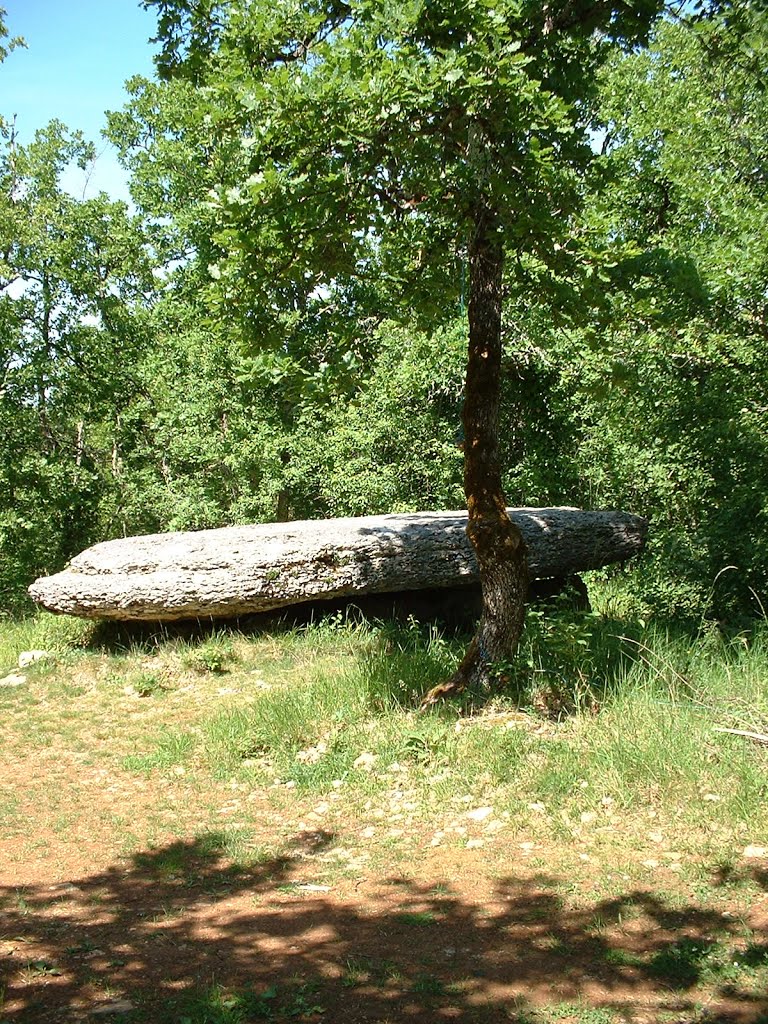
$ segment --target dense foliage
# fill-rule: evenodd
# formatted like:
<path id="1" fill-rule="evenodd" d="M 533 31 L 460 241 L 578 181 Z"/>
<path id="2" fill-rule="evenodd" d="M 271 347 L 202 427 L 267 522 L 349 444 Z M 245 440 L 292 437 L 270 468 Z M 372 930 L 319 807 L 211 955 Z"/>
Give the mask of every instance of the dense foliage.
<path id="1" fill-rule="evenodd" d="M 110 117 L 110 132 L 131 172 L 136 214 L 107 199 L 75 200 L 59 184 L 67 163 L 93 157 L 85 141 L 54 122 L 23 148 L 4 121 L 0 214 L 0 603 L 17 605 L 34 575 L 55 570 L 85 544 L 119 534 L 240 522 L 460 505 L 463 501 L 461 408 L 466 326 L 466 249 L 457 244 L 440 265 L 417 261 L 424 245 L 445 246 L 445 237 L 402 236 L 387 248 L 353 233 L 335 251 L 327 275 L 279 274 L 275 238 L 266 222 L 247 246 L 231 243 L 245 204 L 238 182 L 256 144 L 244 132 L 234 144 L 231 101 L 199 92 L 204 18 L 191 38 L 187 76 L 166 81 L 132 80 L 130 104 Z M 506 492 L 512 504 L 614 505 L 651 518 L 651 551 L 628 581 L 652 612 L 730 618 L 758 613 L 768 591 L 768 348 L 766 334 L 768 267 L 768 100 L 762 79 L 768 26 L 757 5 L 743 4 L 724 17 L 707 11 L 688 21 L 664 19 L 648 47 L 615 56 L 601 74 L 594 112 L 594 147 L 603 147 L 588 177 L 573 181 L 572 211 L 557 227 L 554 262 L 529 254 L 521 263 L 505 316 L 506 353 L 502 377 L 501 452 Z M 287 185 L 266 175 L 248 184 L 249 197 Z M 330 205 L 317 231 L 347 231 L 355 220 L 335 223 Z M 301 180 L 287 199 L 285 231 L 291 202 L 301 203 Z"/>

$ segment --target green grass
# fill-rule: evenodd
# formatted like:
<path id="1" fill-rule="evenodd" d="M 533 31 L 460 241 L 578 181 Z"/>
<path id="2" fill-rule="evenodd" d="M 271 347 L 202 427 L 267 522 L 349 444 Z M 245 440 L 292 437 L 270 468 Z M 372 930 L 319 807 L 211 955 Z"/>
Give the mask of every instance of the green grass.
<path id="1" fill-rule="evenodd" d="M 199 673 L 211 673 L 217 675 L 224 674 L 232 668 L 237 659 L 232 640 L 225 632 L 218 632 L 197 644 L 188 644 L 182 658 L 182 665 Z"/>
<path id="2" fill-rule="evenodd" d="M 123 759 L 123 766 L 129 770 L 148 774 L 156 770 L 164 770 L 181 765 L 187 761 L 195 747 L 195 738 L 188 733 L 177 729 L 168 728 L 163 730 L 156 738 L 152 749 L 146 752 L 129 755 Z"/>
<path id="3" fill-rule="evenodd" d="M 66 616 L 55 616 L 44 613 L 40 613 L 21 619 L 13 619 L 0 615 L 0 675 L 7 673 L 17 667 L 19 654 L 28 650 L 45 650 L 55 654 L 69 654 L 87 647 L 93 635 L 94 625 L 90 622 Z"/>
<path id="4" fill-rule="evenodd" d="M 554 1024 L 558 1021 L 567 1021 L 571 1024 L 617 1024 L 621 1019 L 619 1015 L 607 1009 L 590 1007 L 579 1003 L 575 1004 L 564 1003 L 537 1014 L 533 1019 L 538 1024 Z"/>
<path id="5" fill-rule="evenodd" d="M 429 632 L 368 626 L 310 629 L 288 639 L 295 663 L 283 660 L 281 684 L 205 719 L 201 726 L 201 756 L 219 777 L 243 770 L 295 784 L 302 791 L 326 792 L 338 784 L 367 793 L 382 785 L 392 764 L 404 769 L 412 785 L 444 801 L 459 792 L 494 792 L 503 806 L 517 813 L 524 793 L 525 804 L 541 802 L 550 816 L 567 813 L 603 813 L 607 805 L 624 812 L 666 803 L 682 821 L 709 820 L 752 828 L 756 836 L 766 827 L 767 752 L 743 739 L 715 732 L 716 725 L 768 730 L 768 653 L 763 633 L 751 638 L 689 637 L 646 629 L 641 640 L 621 636 L 615 622 L 589 616 L 579 618 L 572 648 L 570 676 L 562 643 L 557 652 L 557 725 L 539 735 L 535 722 L 546 723 L 549 714 L 526 703 L 529 723 L 520 728 L 486 727 L 482 716 L 457 731 L 454 707 L 425 714 L 417 710 L 419 696 L 448 673 L 460 649 Z M 536 666 L 530 674 L 541 694 L 540 670 L 548 655 L 535 628 L 520 657 Z M 517 705 L 503 696 L 490 709 L 502 718 Z M 598 670 L 609 649 L 615 660 L 601 675 Z M 573 700 L 564 700 L 565 681 L 570 680 Z M 590 700 L 585 698 L 588 673 Z"/>
<path id="6" fill-rule="evenodd" d="M 231 699 L 217 701 L 218 710 L 201 707 L 192 724 L 169 724 L 121 761 L 126 768 L 144 774 L 181 767 L 222 780 L 238 777 L 262 784 L 287 784 L 308 795 L 340 789 L 351 799 L 370 798 L 391 788 L 397 772 L 424 814 L 461 796 L 493 804 L 494 813 L 508 813 L 520 826 L 533 817 L 550 837 L 563 838 L 579 823 L 582 834 L 608 823 L 611 815 L 640 815 L 653 810 L 700 842 L 702 824 L 731 833 L 732 842 L 757 842 L 768 830 L 768 749 L 714 729 L 724 726 L 768 732 L 768 628 L 761 626 L 751 635 L 723 636 L 710 627 L 692 636 L 606 615 L 563 612 L 552 614 L 533 613 L 518 659 L 508 670 L 509 691 L 458 728 L 458 709 L 450 706 L 426 713 L 417 710 L 421 695 L 451 672 L 463 644 L 415 623 L 405 626 L 330 619 L 310 627 L 251 637 L 221 630 L 198 641 L 155 638 L 151 645 L 126 649 L 108 659 L 116 667 L 102 675 L 102 689 L 110 678 L 146 697 L 167 697 L 185 677 L 193 688 L 224 673 Z M 71 619 L 40 615 L 20 622 L 6 621 L 0 642 L 0 658 L 12 669 L 20 650 L 38 647 L 54 650 L 65 662 L 51 683 L 68 703 L 79 699 L 88 681 L 67 682 L 66 659 L 78 651 L 85 664 L 90 626 Z M 4 704 L 20 708 L 29 697 L 11 690 L 2 695 Z"/>
<path id="7" fill-rule="evenodd" d="M 0 829 L 6 829 L 15 824 L 21 815 L 18 807 L 18 799 L 14 795 L 8 794 L 3 794 L 0 798 Z"/>
<path id="8" fill-rule="evenodd" d="M 192 993 L 172 1002 L 167 1011 L 167 1015 L 161 1013 L 157 1024 L 243 1024 L 257 1020 L 275 1020 L 275 1001 L 278 994 L 276 988 L 269 988 L 260 993 L 249 991 L 233 992 L 214 985 L 208 990 Z"/>
<path id="9" fill-rule="evenodd" d="M 419 715 L 414 711 L 422 694 L 450 670 L 455 655 L 452 649 L 435 635 L 414 630 L 341 625 L 336 631 L 326 625 L 291 635 L 286 642 L 294 650 L 295 662 L 284 674 L 283 685 L 255 695 L 248 704 L 223 711 L 203 724 L 203 752 L 214 771 L 225 776 L 243 763 L 266 757 L 277 777 L 295 782 L 301 789 L 327 790 L 335 780 L 356 778 L 362 783 L 367 773 L 354 765 L 361 754 L 371 754 L 380 766 L 402 759 L 434 759 L 444 753 L 445 740 L 451 731 L 450 714 L 441 718 Z M 328 660 L 329 649 L 340 656 Z"/>
<path id="10" fill-rule="evenodd" d="M 222 864 L 226 862 L 231 873 L 251 868 L 267 862 L 274 857 L 274 851 L 268 850 L 254 843 L 252 831 L 246 827 L 231 827 L 200 833 L 188 841 L 179 841 L 158 848 L 136 853 L 133 857 L 134 864 L 145 872 L 160 880 L 182 879 L 186 884 L 191 884 L 219 871 Z"/>
<path id="11" fill-rule="evenodd" d="M 419 697 L 452 671 L 463 645 L 428 628 L 332 619 L 310 627 L 250 636 L 223 630 L 197 640 L 162 636 L 112 651 L 89 643 L 90 626 L 49 616 L 4 622 L 0 650 L 10 672 L 21 651 L 39 647 L 56 653 L 52 664 L 30 670 L 28 686 L 1 691 L 3 746 L 17 765 L 30 757 L 29 792 L 0 789 L 0 820 L 8 840 L 19 835 L 18 858 L 43 857 L 22 840 L 39 834 L 55 850 L 63 837 L 92 823 L 100 841 L 119 850 L 120 878 L 141 877 L 158 893 L 149 922 L 163 924 L 189 912 L 185 899 L 247 891 L 254 901 L 285 898 L 285 914 L 301 915 L 305 899 L 346 906 L 353 885 L 429 883 L 429 888 L 390 906 L 386 923 L 418 955 L 389 965 L 344 946 L 334 977 L 323 975 L 317 983 L 263 974 L 263 987 L 225 987 L 223 974 L 200 976 L 200 988 L 163 995 L 145 1011 L 139 995 L 128 1019 L 139 1024 L 217 1024 L 329 1018 L 338 996 L 464 1006 L 481 981 L 461 966 L 462 989 L 442 948 L 452 916 L 452 892 L 481 882 L 509 894 L 510 920 L 533 930 L 536 955 L 546 957 L 554 975 L 574 969 L 585 938 L 601 975 L 640 980 L 642 991 L 659 993 L 659 1013 L 681 999 L 692 1009 L 725 997 L 759 1001 L 768 989 L 768 947 L 749 915 L 765 889 L 765 861 L 744 856 L 745 846 L 768 844 L 768 748 L 715 730 L 724 726 L 768 732 L 768 628 L 763 624 L 750 635 L 725 636 L 710 628 L 691 634 L 605 614 L 562 613 L 532 617 L 518 661 L 506 667 L 511 689 L 469 715 L 451 706 L 420 712 Z M 572 1000 L 547 1006 L 511 1005 L 508 1016 L 522 1024 L 619 1024 L 621 1010 Z M 728 910 L 728 917 L 698 925 L 691 909 Z M 29 956 L 32 983 L 49 983 L 45 963 Z M 40 909 L 21 891 L 14 912 L 27 919 Z M 90 794 L 103 793 L 115 821 L 96 815 Z M 422 867 L 440 872 L 447 863 L 455 876 L 420 874 Z M 59 752 L 69 773 L 56 782 Z M 432 839 L 446 848 L 431 862 Z M 526 879 L 536 889 L 527 904 Z"/>
<path id="12" fill-rule="evenodd" d="M 397 919 L 404 924 L 416 928 L 430 927 L 436 923 L 436 919 L 435 914 L 429 911 L 423 911 L 419 912 L 415 911 L 413 912 L 403 912 L 397 915 Z"/>

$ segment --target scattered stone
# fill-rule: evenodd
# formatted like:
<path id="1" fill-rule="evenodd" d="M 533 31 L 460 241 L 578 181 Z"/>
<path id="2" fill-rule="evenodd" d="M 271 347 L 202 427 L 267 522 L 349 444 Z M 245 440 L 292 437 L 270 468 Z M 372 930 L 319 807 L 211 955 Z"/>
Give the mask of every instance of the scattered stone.
<path id="1" fill-rule="evenodd" d="M 314 764 L 320 761 L 327 751 L 327 743 L 320 741 L 316 745 L 297 752 L 296 756 L 296 760 L 305 764 Z"/>
<path id="2" fill-rule="evenodd" d="M 355 760 L 353 763 L 353 768 L 371 772 L 377 760 L 377 756 L 370 752 L 362 752 Z"/>
<path id="3" fill-rule="evenodd" d="M 130 1000 L 124 999 L 113 1001 L 91 1010 L 91 1015 L 98 1016 L 117 1015 L 130 1013 L 135 1009 L 135 1005 Z"/>
<path id="4" fill-rule="evenodd" d="M 470 849 L 482 847 L 485 845 L 485 841 L 481 839 L 470 839 L 465 844 L 467 849 Z"/>
<path id="5" fill-rule="evenodd" d="M 20 653 L 18 659 L 18 667 L 22 669 L 26 668 L 38 662 L 49 659 L 53 657 L 52 653 L 45 650 L 28 650 Z"/>
<path id="6" fill-rule="evenodd" d="M 757 859 L 766 857 L 768 854 L 768 848 L 756 845 L 749 845 L 743 849 L 743 855 L 745 859 Z"/>
<path id="7" fill-rule="evenodd" d="M 477 822 L 481 822 L 492 815 L 494 809 L 490 806 L 486 806 L 471 810 L 466 813 L 466 817 Z"/>
<path id="8" fill-rule="evenodd" d="M 12 673 L 0 679 L 0 687 L 17 687 L 25 684 L 27 680 L 26 676 L 18 673 Z"/>

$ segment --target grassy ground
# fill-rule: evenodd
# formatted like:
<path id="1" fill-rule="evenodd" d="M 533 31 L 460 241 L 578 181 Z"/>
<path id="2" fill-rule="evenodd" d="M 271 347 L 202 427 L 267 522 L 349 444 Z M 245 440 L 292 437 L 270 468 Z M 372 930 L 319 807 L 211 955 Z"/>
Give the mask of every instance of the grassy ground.
<path id="1" fill-rule="evenodd" d="M 510 698 L 472 709 L 418 712 L 418 698 L 451 670 L 462 644 L 425 627 L 327 621 L 313 627 L 249 635 L 223 630 L 184 640 L 160 632 L 141 641 L 100 637 L 86 624 L 47 616 L 0 624 L 0 675 L 21 674 L 26 681 L 0 689 L 0 1022 L 122 1019 L 137 1024 L 236 1024 L 251 1020 L 580 1022 L 768 1022 L 768 747 L 716 730 L 722 727 L 768 732 L 768 630 L 724 639 L 715 629 L 676 635 L 643 625 L 606 602 L 598 614 L 531 614 L 525 647 L 515 665 L 501 666 Z M 18 655 L 42 648 L 49 656 L 20 671 Z"/>

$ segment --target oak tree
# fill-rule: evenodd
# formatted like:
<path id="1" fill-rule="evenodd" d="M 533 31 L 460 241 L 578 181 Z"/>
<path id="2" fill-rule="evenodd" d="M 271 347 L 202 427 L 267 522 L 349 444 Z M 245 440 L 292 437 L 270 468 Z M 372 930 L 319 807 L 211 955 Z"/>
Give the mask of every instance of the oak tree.
<path id="1" fill-rule="evenodd" d="M 527 578 L 525 545 L 506 513 L 497 446 L 503 302 L 567 269 L 568 221 L 580 203 L 582 174 L 591 157 L 590 135 L 597 70 L 614 47 L 639 44 L 661 11 L 659 0 L 558 0 L 545 4 L 519 0 L 365 0 L 145 0 L 159 14 L 160 74 L 193 87 L 227 173 L 208 199 L 219 256 L 209 267 L 213 290 L 259 341 L 285 324 L 286 295 L 320 301 L 345 282 L 377 276 L 412 312 L 450 298 L 457 287 L 457 265 L 466 269 L 468 343 L 463 423 L 468 531 L 480 565 L 484 610 L 476 635 L 453 679 L 430 694 L 430 701 L 468 687 L 488 690 L 496 679 L 494 667 L 511 655 L 522 631 Z"/>

